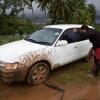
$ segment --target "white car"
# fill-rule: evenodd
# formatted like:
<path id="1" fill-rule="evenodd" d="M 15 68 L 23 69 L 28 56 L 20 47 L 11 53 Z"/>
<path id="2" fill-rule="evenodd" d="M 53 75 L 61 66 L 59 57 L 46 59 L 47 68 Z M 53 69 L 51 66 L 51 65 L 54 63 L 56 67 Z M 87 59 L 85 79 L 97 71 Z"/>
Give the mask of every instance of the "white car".
<path id="1" fill-rule="evenodd" d="M 55 69 L 56 68 L 69 63 L 77 60 L 87 56 L 88 53 L 92 45 L 89 40 L 82 39 L 79 35 L 77 31 L 82 25 L 71 24 L 67 24 L 65 25 L 52 25 L 46 26 L 42 29 L 38 31 L 32 33 L 28 38 L 21 40 L 5 44 L 1 46 L 0 47 L 0 75 L 2 80 L 6 82 L 25 81 L 32 85 L 37 85 L 45 81 L 47 78 L 51 70 Z M 90 26 L 89 26 L 89 28 L 94 28 Z"/>

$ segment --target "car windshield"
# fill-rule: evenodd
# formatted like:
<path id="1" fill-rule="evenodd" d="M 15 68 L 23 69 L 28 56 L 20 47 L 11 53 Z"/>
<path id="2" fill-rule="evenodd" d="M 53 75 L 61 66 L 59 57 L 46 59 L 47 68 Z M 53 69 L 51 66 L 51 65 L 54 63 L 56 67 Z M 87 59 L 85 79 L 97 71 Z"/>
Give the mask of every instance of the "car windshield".
<path id="1" fill-rule="evenodd" d="M 61 29 L 51 28 L 46 28 L 42 29 L 38 31 L 34 32 L 27 38 L 25 40 L 36 43 L 44 45 L 52 45 L 55 41 L 61 32 L 62 30 Z"/>

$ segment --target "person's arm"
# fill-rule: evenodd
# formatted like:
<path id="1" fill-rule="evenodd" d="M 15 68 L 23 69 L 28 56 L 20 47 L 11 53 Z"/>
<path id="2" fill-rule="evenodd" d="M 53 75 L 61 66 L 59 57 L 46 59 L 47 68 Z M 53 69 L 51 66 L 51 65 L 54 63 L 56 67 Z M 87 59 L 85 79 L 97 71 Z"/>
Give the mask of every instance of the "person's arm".
<path id="1" fill-rule="evenodd" d="M 89 38 L 93 36 L 95 32 L 93 29 L 91 29 L 87 32 L 78 32 L 78 33 L 80 36 L 81 40 L 84 40 Z"/>
<path id="2" fill-rule="evenodd" d="M 89 29 L 89 31 L 87 33 L 87 38 L 88 38 L 92 37 L 95 33 L 95 30 L 93 29 Z"/>

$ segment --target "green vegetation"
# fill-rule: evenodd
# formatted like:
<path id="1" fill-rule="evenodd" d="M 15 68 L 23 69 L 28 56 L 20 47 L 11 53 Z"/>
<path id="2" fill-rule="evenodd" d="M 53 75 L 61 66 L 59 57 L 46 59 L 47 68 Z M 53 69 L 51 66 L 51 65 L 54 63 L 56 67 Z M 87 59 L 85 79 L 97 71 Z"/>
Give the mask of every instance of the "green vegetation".
<path id="1" fill-rule="evenodd" d="M 32 14 L 34 18 L 33 6 L 32 8 L 32 2 L 35 1 L 37 4 L 38 2 L 38 7 L 40 7 L 42 11 L 46 11 L 48 8 L 48 16 L 50 20 L 50 23 L 55 24 L 63 23 L 61 24 L 68 23 L 85 24 L 94 25 L 95 23 L 95 19 L 96 11 L 94 5 L 90 4 L 88 6 L 87 1 L 87 0 L 20 0 L 22 1 L 16 0 L 1 0 L 0 5 L 0 35 L 12 35 L 17 33 L 22 34 L 28 34 L 30 33 L 38 28 L 38 26 L 33 24 L 33 23 L 28 20 L 24 19 L 22 19 L 26 17 L 25 16 L 24 10 L 26 6 L 30 9 L 32 10 Z M 7 14 L 6 11 L 8 9 L 11 8 L 11 11 L 8 16 Z M 19 18 L 18 15 L 21 11 L 22 12 L 22 16 L 23 18 Z"/>
<path id="2" fill-rule="evenodd" d="M 100 31 L 100 25 L 98 24 L 96 25 L 95 26 L 96 30 Z"/>
<path id="3" fill-rule="evenodd" d="M 38 27 L 38 25 L 32 24 L 32 22 L 28 20 L 25 20 L 21 18 L 14 16 L 0 16 L 0 25 L 1 23 L 0 28 L 0 35 L 13 35 L 17 33 L 22 34 L 27 33 L 31 33 L 31 32 L 36 30 Z"/>
<path id="4" fill-rule="evenodd" d="M 63 67 L 58 69 L 53 73 L 52 72 L 51 78 L 53 75 L 54 80 L 56 80 L 58 82 L 65 83 L 63 84 L 67 84 L 71 83 L 69 84 L 74 83 L 80 83 L 86 80 L 89 69 L 89 67 L 87 63 L 84 63 L 80 61 L 76 61 L 78 62 L 74 62 Z"/>
<path id="5" fill-rule="evenodd" d="M 21 37 L 13 35 L 0 35 L 0 45 L 14 41 L 18 40 L 24 37 Z"/>
<path id="6" fill-rule="evenodd" d="M 33 9 L 32 6 L 32 1 L 35 1 L 33 0 L 19 0 L 21 1 L 17 0 L 1 0 L 0 3 L 0 35 L 13 35 L 18 33 L 22 35 L 23 34 L 27 34 L 31 33 L 31 32 L 36 30 L 38 27 L 39 26 L 32 23 L 32 22 L 26 19 L 22 19 L 26 17 L 25 16 L 24 10 L 27 5 L 27 8 L 32 9 Z M 19 18 L 18 16 L 21 11 L 21 14 L 22 18 Z M 7 14 L 7 10 L 10 9 L 9 12 L 9 14 Z"/>
<path id="7" fill-rule="evenodd" d="M 78 23 L 85 24 L 89 24 L 91 25 L 95 23 L 95 22 L 94 18 L 95 20 L 96 11 L 94 5 L 91 4 L 87 5 L 87 0 L 47 0 L 49 1 L 45 0 L 35 0 L 39 3 L 39 7 L 43 10 L 46 11 L 47 8 L 48 10 L 48 15 L 51 20 L 52 25 L 53 24 L 64 23 Z"/>
<path id="8" fill-rule="evenodd" d="M 74 62 L 67 65 L 63 66 L 62 67 L 57 69 L 51 73 L 50 80 L 55 81 L 55 83 L 67 85 L 83 84 L 88 83 L 90 81 L 92 80 L 90 79 L 96 79 L 94 78 L 89 78 L 88 75 L 91 70 L 92 66 L 92 65 L 87 62 L 84 62 L 81 60 Z M 100 77 L 99 75 L 98 80 Z"/>
<path id="9" fill-rule="evenodd" d="M 32 3 L 33 2 L 30 2 L 34 0 L 0 0 L 0 14 L 2 15 L 6 15 L 6 9 L 9 9 L 10 7 L 11 11 L 10 15 L 18 15 L 19 12 L 24 11 L 25 6 L 31 7 Z"/>

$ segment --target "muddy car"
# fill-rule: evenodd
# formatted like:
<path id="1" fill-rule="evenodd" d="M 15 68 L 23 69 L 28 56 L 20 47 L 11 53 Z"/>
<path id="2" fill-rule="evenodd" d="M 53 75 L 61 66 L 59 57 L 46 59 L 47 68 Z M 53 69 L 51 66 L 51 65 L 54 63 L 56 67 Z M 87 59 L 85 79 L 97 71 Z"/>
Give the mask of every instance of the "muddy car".
<path id="1" fill-rule="evenodd" d="M 52 70 L 61 66 L 77 60 L 87 56 L 88 53 L 92 45 L 91 44 L 89 40 L 85 39 L 81 39 L 81 35 L 80 37 L 77 30 L 80 29 L 81 25 L 48 25 L 50 26 L 46 26 L 42 29 L 32 33 L 30 36 L 25 39 L 9 43 L 0 46 L 0 78 L 4 81 L 10 83 L 18 81 L 26 81 L 31 85 L 37 85 L 43 82 L 47 79 L 50 72 Z M 91 26 L 88 27 L 92 28 Z"/>

